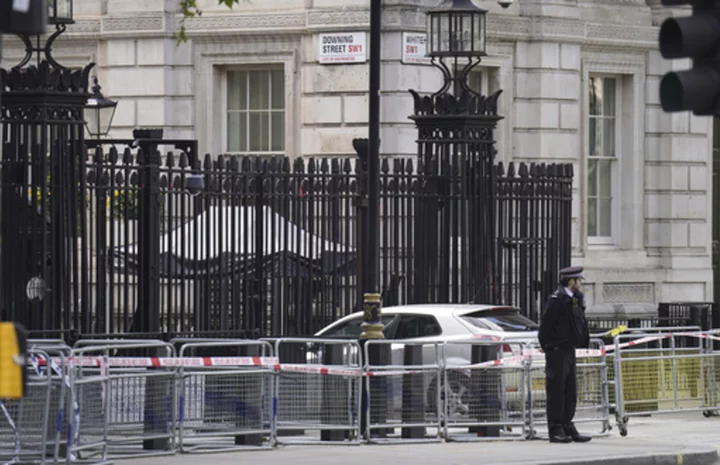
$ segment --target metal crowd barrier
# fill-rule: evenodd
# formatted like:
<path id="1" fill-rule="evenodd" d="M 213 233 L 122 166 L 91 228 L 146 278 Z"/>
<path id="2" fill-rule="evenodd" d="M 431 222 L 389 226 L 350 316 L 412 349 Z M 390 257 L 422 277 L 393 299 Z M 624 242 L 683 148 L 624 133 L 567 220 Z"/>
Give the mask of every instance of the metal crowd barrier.
<path id="1" fill-rule="evenodd" d="M 586 424 L 596 424 L 600 430 L 589 435 L 594 436 L 608 435 L 611 429 L 609 411 L 608 383 L 606 353 L 605 346 L 601 340 L 591 339 L 589 349 L 576 349 L 576 375 L 577 397 L 576 412 L 573 421 L 584 433 L 588 433 Z M 527 389 L 529 393 L 528 433 L 531 438 L 548 439 L 547 424 L 545 384 L 545 363 L 544 356 L 537 345 L 531 345 L 528 350 L 529 372 Z"/>
<path id="2" fill-rule="evenodd" d="M 717 367 L 720 362 L 720 352 L 713 351 L 712 342 L 720 339 L 720 334 L 716 331 L 705 332 L 695 331 L 675 331 L 666 333 L 642 333 L 622 334 L 614 337 L 614 368 L 615 374 L 616 420 L 621 436 L 627 435 L 627 426 L 630 417 L 655 413 L 669 413 L 681 411 L 702 411 L 707 417 L 720 411 L 718 391 L 718 372 Z"/>
<path id="3" fill-rule="evenodd" d="M 44 352 L 44 356 L 37 356 L 36 359 L 38 364 L 48 370 L 51 381 L 51 396 L 48 411 L 49 420 L 46 432 L 48 440 L 52 445 L 48 457 L 52 463 L 58 463 L 69 460 L 66 447 L 61 448 L 67 441 L 66 415 L 67 409 L 67 397 L 70 386 L 68 377 L 66 376 L 68 359 L 73 349 L 61 340 L 39 340 L 29 339 L 28 344 L 29 353 L 36 351 Z"/>
<path id="4" fill-rule="evenodd" d="M 68 455 L 76 460 L 82 459 L 103 461 L 116 458 L 166 455 L 175 454 L 176 424 L 175 410 L 176 398 L 176 367 L 161 361 L 175 359 L 175 350 L 171 344 L 159 341 L 119 340 L 80 340 L 74 347 L 69 364 L 69 373 L 71 389 L 70 400 L 75 414 L 69 416 L 72 434 L 68 434 Z"/>
<path id="5" fill-rule="evenodd" d="M 439 342 L 422 343 L 385 340 L 367 340 L 363 347 L 365 398 L 364 418 L 366 418 L 364 434 L 366 440 L 371 443 L 416 442 L 441 441 L 441 405 L 440 401 L 442 381 L 441 351 Z M 372 365 L 370 355 L 374 352 L 385 353 L 389 363 L 381 365 Z M 395 435 L 397 428 L 400 434 Z"/>
<path id="6" fill-rule="evenodd" d="M 280 360 L 276 368 L 275 394 L 274 399 L 276 405 L 275 422 L 276 442 L 281 443 L 309 444 L 316 443 L 342 443 L 359 444 L 361 440 L 360 416 L 361 406 L 361 384 L 363 369 L 360 363 L 360 346 L 358 342 L 350 340 L 283 338 L 275 340 L 275 352 Z"/>
<path id="7" fill-rule="evenodd" d="M 203 341 L 183 343 L 179 352 L 179 421 L 178 440 L 180 452 L 230 451 L 240 449 L 270 448 L 274 445 L 272 406 L 274 391 L 274 368 L 277 363 L 271 344 L 263 341 Z"/>
<path id="8" fill-rule="evenodd" d="M 110 458 L 272 447 L 277 444 L 308 443 L 346 444 L 541 438 L 546 436 L 544 353 L 534 344 L 510 338 L 496 338 L 426 343 L 374 340 L 363 343 L 345 339 L 285 338 L 270 341 L 242 340 L 174 340 L 170 342 L 131 340 L 80 340 L 72 350 L 60 340 L 29 341 L 28 394 L 21 402 L 0 402 L 0 459 L 26 463 L 109 463 Z M 619 334 L 610 347 L 593 338 L 590 349 L 577 350 L 578 405 L 575 422 L 582 431 L 597 423 L 599 436 L 610 431 L 610 399 L 615 399 L 615 419 L 622 435 L 626 435 L 629 416 L 663 412 L 700 411 L 707 416 L 720 412 L 720 352 L 713 351 L 713 342 L 720 339 L 720 331 L 703 332 L 690 328 L 651 328 Z"/>
<path id="9" fill-rule="evenodd" d="M 30 362 L 26 368 L 27 372 L 25 397 L 21 400 L 0 400 L 0 460 L 10 463 L 37 464 L 54 463 L 53 457 L 54 447 L 50 440 L 48 433 L 52 385 L 52 375 L 47 366 L 40 366 L 39 360 L 48 358 L 47 353 L 38 349 L 33 349 L 28 352 Z"/>
<path id="10" fill-rule="evenodd" d="M 527 410 L 527 378 L 526 343 L 522 342 L 500 343 L 496 341 L 476 340 L 477 341 L 448 342 L 443 345 L 444 372 L 443 377 L 444 431 L 445 439 L 449 441 L 471 441 L 504 438 L 509 439 L 526 439 L 525 431 Z"/>

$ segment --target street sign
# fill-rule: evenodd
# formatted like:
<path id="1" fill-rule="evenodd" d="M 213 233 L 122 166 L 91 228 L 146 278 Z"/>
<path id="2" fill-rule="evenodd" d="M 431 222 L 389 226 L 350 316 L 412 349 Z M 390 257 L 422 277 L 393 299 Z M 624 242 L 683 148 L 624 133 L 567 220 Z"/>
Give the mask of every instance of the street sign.
<path id="1" fill-rule="evenodd" d="M 319 63 L 324 64 L 353 63 L 365 63 L 367 60 L 367 52 L 366 33 L 362 32 L 354 33 L 341 33 L 319 34 L 319 55 L 318 59 Z"/>
<path id="2" fill-rule="evenodd" d="M 427 37 L 425 33 L 410 33 L 406 32 L 402 34 L 402 63 L 409 64 L 430 64 L 431 60 L 430 57 L 426 56 L 427 50 Z"/>

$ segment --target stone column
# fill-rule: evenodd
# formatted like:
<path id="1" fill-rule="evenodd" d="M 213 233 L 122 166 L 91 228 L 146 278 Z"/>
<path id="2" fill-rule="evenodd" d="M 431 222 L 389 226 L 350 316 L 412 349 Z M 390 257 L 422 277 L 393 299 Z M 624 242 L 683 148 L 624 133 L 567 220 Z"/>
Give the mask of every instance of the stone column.
<path id="1" fill-rule="evenodd" d="M 711 226 L 711 200 L 708 194 L 712 181 L 711 155 L 712 151 L 712 119 L 708 117 L 697 117 L 688 112 L 668 113 L 663 112 L 659 100 L 659 82 L 667 71 L 691 68 L 690 60 L 664 60 L 658 51 L 650 51 L 647 77 L 646 150 L 645 154 L 646 168 L 645 178 L 647 237 L 646 242 L 648 254 L 658 257 L 660 266 L 666 269 L 666 278 L 659 297 L 663 301 L 701 301 L 712 299 Z"/>
<path id="2" fill-rule="evenodd" d="M 120 101 L 111 133 L 112 137 L 130 137 L 134 127 L 163 127 L 165 138 L 194 138 L 194 127 L 191 49 L 190 43 L 177 45 L 173 36 L 175 29 L 175 15 L 179 9 L 175 2 L 156 0 L 145 1 L 107 0 L 107 11 L 102 20 L 103 32 L 114 33 L 100 43 L 101 55 L 101 82 L 105 96 Z"/>
<path id="3" fill-rule="evenodd" d="M 517 41 L 515 51 L 515 86 L 513 150 L 512 156 L 515 160 L 542 163 L 570 163 L 574 165 L 572 246 L 575 251 L 581 247 L 579 226 L 581 197 L 579 180 L 581 175 L 580 162 L 583 155 L 581 81 L 580 64 L 581 48 L 579 44 L 548 41 L 527 42 Z"/>

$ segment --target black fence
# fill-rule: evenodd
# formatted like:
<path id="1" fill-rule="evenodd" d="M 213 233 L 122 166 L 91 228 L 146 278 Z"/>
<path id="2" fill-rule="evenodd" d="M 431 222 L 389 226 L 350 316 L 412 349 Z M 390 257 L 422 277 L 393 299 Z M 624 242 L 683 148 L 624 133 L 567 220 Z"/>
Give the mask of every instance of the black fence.
<path id="1" fill-rule="evenodd" d="M 713 328 L 720 328 L 720 315 L 713 311 L 714 305 L 712 302 L 666 302 L 658 304 L 658 316 L 660 320 L 660 326 L 676 327 L 685 326 L 697 326 L 704 330 L 709 330 Z"/>
<path id="2" fill-rule="evenodd" d="M 714 303 L 706 302 L 660 302 L 657 308 L 657 313 L 653 315 L 626 317 L 615 317 L 588 315 L 588 323 L 591 334 L 600 334 L 622 325 L 628 328 L 641 330 L 649 328 L 678 327 L 686 327 L 693 326 L 705 331 L 715 328 L 720 328 L 720 316 Z M 682 346 L 697 347 L 697 341 L 690 338 L 684 338 L 678 342 Z M 608 336 L 603 338 L 606 344 L 612 344 L 613 338 Z M 714 341 L 713 345 L 716 350 L 720 348 L 720 343 Z M 663 345 L 670 344 L 666 340 Z"/>
<path id="3" fill-rule="evenodd" d="M 358 216 L 363 207 L 365 174 L 355 158 L 314 158 L 207 156 L 200 160 L 191 153 L 175 150 L 164 155 L 118 144 L 85 151 L 71 175 L 65 208 L 62 222 L 52 206 L 57 185 L 45 171 L 33 168 L 52 161 L 36 155 L 28 160 L 23 176 L 3 178 L 3 226 L 12 218 L 22 218 L 23 228 L 3 229 L 3 250 L 5 275 L 15 273 L 14 281 L 3 280 L 3 308 L 6 318 L 17 319 L 39 335 L 49 330 L 78 337 L 89 334 L 133 333 L 191 335 L 243 334 L 252 336 L 283 335 L 310 335 L 335 320 L 359 309 L 357 275 L 363 254 Z M 410 159 L 383 159 L 381 172 L 380 277 L 384 305 L 439 302 L 458 303 L 475 302 L 514 305 L 536 320 L 541 303 L 554 288 L 557 269 L 570 263 L 571 186 L 572 174 L 570 165 L 497 165 L 492 173 L 465 171 L 456 166 L 432 171 Z M 30 278 L 64 275 L 66 292 L 62 304 L 53 304 L 57 289 L 54 281 L 44 300 L 28 300 L 26 284 Z M 7 143 L 3 169 L 21 159 Z M 51 243 L 44 247 L 23 231 L 35 231 Z M 205 185 L 199 193 L 188 188 L 201 174 Z M 15 270 L 15 261 L 33 255 L 27 267 Z M 493 212 L 490 226 L 477 212 Z M 57 235 L 59 223 L 65 228 L 60 240 Z M 65 255 L 54 257 L 51 252 L 62 249 Z M 494 189 L 479 188 L 492 182 Z"/>

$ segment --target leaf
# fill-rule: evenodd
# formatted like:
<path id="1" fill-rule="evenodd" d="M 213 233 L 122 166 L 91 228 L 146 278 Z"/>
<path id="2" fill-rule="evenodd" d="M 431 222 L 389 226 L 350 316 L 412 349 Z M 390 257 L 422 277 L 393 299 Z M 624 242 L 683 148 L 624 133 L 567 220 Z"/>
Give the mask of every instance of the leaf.
<path id="1" fill-rule="evenodd" d="M 197 5 L 197 0 L 180 0 L 180 4 L 182 11 L 183 17 L 180 22 L 180 28 L 177 34 L 177 45 L 187 42 L 187 38 L 185 26 L 185 19 L 197 16 L 201 16 L 202 12 Z M 229 8 L 232 9 L 235 4 L 239 4 L 239 0 L 218 0 L 218 5 L 224 5 Z"/>

